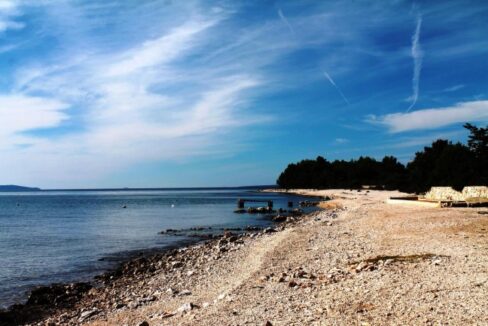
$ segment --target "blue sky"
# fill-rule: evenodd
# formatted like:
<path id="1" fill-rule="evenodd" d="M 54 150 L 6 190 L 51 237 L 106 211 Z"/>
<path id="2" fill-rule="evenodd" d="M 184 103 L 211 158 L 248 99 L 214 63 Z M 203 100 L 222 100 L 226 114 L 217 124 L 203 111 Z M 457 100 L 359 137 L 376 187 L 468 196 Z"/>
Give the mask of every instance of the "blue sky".
<path id="1" fill-rule="evenodd" d="M 365 154 L 378 158 L 393 154 L 404 162 L 410 161 L 416 151 L 438 138 L 465 141 L 467 134 L 461 127 L 465 121 L 484 126 L 488 120 L 488 3 L 481 1 L 212 1 L 138 1 L 0 0 L 0 184 L 22 184 L 46 188 L 218 186 L 271 184 L 288 163 L 321 155 L 329 159 L 351 159 Z"/>

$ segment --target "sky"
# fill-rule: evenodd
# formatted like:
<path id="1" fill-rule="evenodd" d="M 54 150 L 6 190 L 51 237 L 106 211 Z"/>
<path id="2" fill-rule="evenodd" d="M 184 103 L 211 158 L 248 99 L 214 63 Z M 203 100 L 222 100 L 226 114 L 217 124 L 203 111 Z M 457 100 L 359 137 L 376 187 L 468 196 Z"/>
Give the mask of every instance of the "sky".
<path id="1" fill-rule="evenodd" d="M 97 0 L 0 0 L 0 184 L 17 184 L 51 188 L 236 186 L 274 183 L 280 172 L 290 163 L 320 155 L 329 160 L 355 158 L 366 155 L 379 159 L 386 155 L 393 155 L 406 164 L 416 153 L 437 138 L 466 142 L 467 132 L 461 127 L 466 121 L 484 127 L 488 121 L 488 1 L 305 1 Z"/>

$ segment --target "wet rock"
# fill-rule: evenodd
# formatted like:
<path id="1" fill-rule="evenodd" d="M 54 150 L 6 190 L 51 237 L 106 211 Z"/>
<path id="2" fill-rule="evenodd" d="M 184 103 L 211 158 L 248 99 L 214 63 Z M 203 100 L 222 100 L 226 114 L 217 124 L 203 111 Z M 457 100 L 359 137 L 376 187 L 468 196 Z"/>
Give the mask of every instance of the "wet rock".
<path id="1" fill-rule="evenodd" d="M 274 228 L 270 227 L 267 228 L 263 230 L 265 231 L 262 232 L 267 233 L 274 233 L 278 231 Z"/>
<path id="2" fill-rule="evenodd" d="M 304 214 L 303 210 L 299 209 L 300 208 L 296 208 L 289 211 L 289 213 L 290 215 L 295 216 L 300 216 Z"/>
<path id="3" fill-rule="evenodd" d="M 181 231 L 174 229 L 167 229 L 165 230 L 164 230 L 158 233 L 161 234 L 175 234 Z"/>
<path id="4" fill-rule="evenodd" d="M 321 202 L 317 201 L 300 201 L 299 204 L 301 207 L 312 207 L 316 206 Z"/>
<path id="5" fill-rule="evenodd" d="M 87 283 L 73 283 L 68 285 L 60 284 L 54 284 L 50 286 L 46 286 L 37 288 L 32 291 L 26 304 L 29 305 L 54 305 L 56 306 L 64 304 L 72 303 L 78 300 L 85 293 L 89 291 L 93 287 Z"/>
<path id="6" fill-rule="evenodd" d="M 245 229 L 245 231 L 257 231 L 261 230 L 261 228 L 253 226 L 247 226 Z"/>
<path id="7" fill-rule="evenodd" d="M 248 213 L 253 214 L 260 214 L 275 213 L 276 211 L 269 207 L 249 207 L 247 210 Z"/>
<path id="8" fill-rule="evenodd" d="M 275 222 L 283 222 L 287 220 L 287 217 L 283 215 L 278 215 L 276 216 L 271 219 Z"/>

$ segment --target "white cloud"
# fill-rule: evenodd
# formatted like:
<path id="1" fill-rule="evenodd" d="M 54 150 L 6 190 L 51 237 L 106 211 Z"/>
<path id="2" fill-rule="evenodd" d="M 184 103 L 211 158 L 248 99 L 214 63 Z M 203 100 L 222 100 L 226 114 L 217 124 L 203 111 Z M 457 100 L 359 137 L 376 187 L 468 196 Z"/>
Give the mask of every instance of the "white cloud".
<path id="1" fill-rule="evenodd" d="M 50 128 L 58 126 L 63 120 L 67 119 L 67 115 L 63 112 L 68 106 L 67 104 L 57 100 L 23 95 L 0 95 L 0 120 L 2 124 L 0 131 L 0 147 L 14 146 L 19 139 L 19 134 L 29 130 L 41 128 Z"/>
<path id="2" fill-rule="evenodd" d="M 195 36 L 213 25 L 215 21 L 200 22 L 196 21 L 182 25 L 176 28 L 165 35 L 156 39 L 144 42 L 140 47 L 128 51 L 115 59 L 115 63 L 111 64 L 107 67 L 107 76 L 119 76 L 129 74 L 141 69 L 161 64 L 167 63 L 173 60 L 185 50 L 195 46 Z"/>
<path id="3" fill-rule="evenodd" d="M 381 125 L 386 126 L 390 132 L 395 133 L 415 130 L 434 129 L 458 123 L 477 121 L 488 121 L 488 101 L 472 101 L 468 102 L 462 102 L 450 107 L 426 109 L 416 111 L 408 113 L 397 113 L 389 114 L 377 117 L 372 115 L 367 118 L 368 122 Z"/>
<path id="4" fill-rule="evenodd" d="M 26 25 L 22 22 L 15 21 L 17 17 L 20 16 L 19 5 L 19 1 L 9 0 L 0 0 L 0 33 L 4 32 L 8 30 L 16 30 L 23 29 Z"/>
<path id="5" fill-rule="evenodd" d="M 414 62 L 414 68 L 412 80 L 412 91 L 411 100 L 412 102 L 407 111 L 408 112 L 414 107 L 417 102 L 419 95 L 419 88 L 420 76 L 422 65 L 422 61 L 423 53 L 421 49 L 419 40 L 420 38 L 420 32 L 422 23 L 422 19 L 420 15 L 417 17 L 416 28 L 412 38 L 411 54 Z"/>

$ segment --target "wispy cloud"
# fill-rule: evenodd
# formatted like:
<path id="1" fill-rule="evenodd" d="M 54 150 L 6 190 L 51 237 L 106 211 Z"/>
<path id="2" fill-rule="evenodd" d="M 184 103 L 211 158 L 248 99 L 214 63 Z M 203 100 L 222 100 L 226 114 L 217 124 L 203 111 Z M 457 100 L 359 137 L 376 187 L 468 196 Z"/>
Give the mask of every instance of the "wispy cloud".
<path id="1" fill-rule="evenodd" d="M 278 11 L 277 11 L 280 18 L 285 25 L 286 23 L 286 25 L 292 34 L 294 35 L 296 34 L 294 29 L 292 25 L 290 23 L 286 17 L 283 13 L 281 8 L 279 8 Z"/>
<path id="2" fill-rule="evenodd" d="M 348 100 L 345 96 L 341 90 L 336 84 L 335 82 L 329 74 L 324 70 L 323 73 L 326 78 L 333 86 L 337 91 L 346 103 L 347 104 L 349 105 L 350 104 Z"/>
<path id="3" fill-rule="evenodd" d="M 422 22 L 422 18 L 419 14 L 417 17 L 415 31 L 412 37 L 411 54 L 414 64 L 413 74 L 412 81 L 412 87 L 411 104 L 407 110 L 408 113 L 414 106 L 417 102 L 419 95 L 419 88 L 420 76 L 422 67 L 422 63 L 423 53 L 420 46 L 420 34 Z"/>
<path id="4" fill-rule="evenodd" d="M 43 128 L 55 127 L 69 117 L 63 112 L 69 105 L 58 100 L 46 98 L 29 96 L 18 94 L 16 95 L 0 95 L 0 120 L 2 124 L 2 128 L 0 128 L 0 148 L 4 148 L 8 145 L 13 145 L 21 139 L 21 133 L 28 130 Z"/>
<path id="5" fill-rule="evenodd" d="M 336 138 L 335 141 L 336 144 L 344 144 L 349 142 L 349 140 L 345 138 Z"/>
<path id="6" fill-rule="evenodd" d="M 157 36 L 138 43 L 123 51 L 100 51 L 94 47 L 81 52 L 75 57 L 60 56 L 55 63 L 47 65 L 42 62 L 29 66 L 24 66 L 16 72 L 11 94 L 0 96 L 0 121 L 9 125 L 0 132 L 0 148 L 8 152 L 9 159 L 3 161 L 0 167 L 11 171 L 12 180 L 44 183 L 41 176 L 49 174 L 59 164 L 64 170 L 57 173 L 57 182 L 76 184 L 75 174 L 86 180 L 98 178 L 105 174 L 132 166 L 137 163 L 179 159 L 204 155 L 220 155 L 232 151 L 227 143 L 233 137 L 225 135 L 236 129 L 269 121 L 267 116 L 255 113 L 249 114 L 243 110 L 251 101 L 245 95 L 263 82 L 262 78 L 248 69 L 239 69 L 221 61 L 210 64 L 206 67 L 194 66 L 193 71 L 186 65 L 180 66 L 179 62 L 198 53 L 201 44 L 208 42 L 211 32 L 206 32 L 224 18 L 225 14 L 207 16 L 200 14 L 182 23 L 176 22 Z M 69 120 L 76 124 L 76 128 L 56 137 L 46 137 L 37 130 L 63 128 Z M 43 98 L 34 96 L 28 94 L 43 94 Z M 23 161 L 23 169 L 15 169 Z"/>
<path id="7" fill-rule="evenodd" d="M 132 49 L 118 56 L 114 63 L 109 66 L 107 70 L 107 75 L 114 76 L 126 75 L 141 69 L 167 63 L 176 58 L 184 51 L 194 46 L 195 38 L 197 35 L 213 25 L 217 21 L 192 21 L 174 29 L 167 34 L 156 39 L 144 42 L 141 46 L 136 49 Z"/>
<path id="8" fill-rule="evenodd" d="M 434 129 L 458 123 L 471 122 L 488 121 L 488 101 L 472 101 L 468 102 L 461 102 L 451 107 L 424 109 L 408 113 L 395 113 L 383 115 L 378 117 L 373 115 L 368 117 L 367 121 L 374 124 L 382 125 L 388 128 L 389 132 L 394 133 L 416 130 Z"/>
<path id="9" fill-rule="evenodd" d="M 455 85 L 444 89 L 443 92 L 454 92 L 462 89 L 465 88 L 465 85 L 461 84 L 457 85 Z"/>

